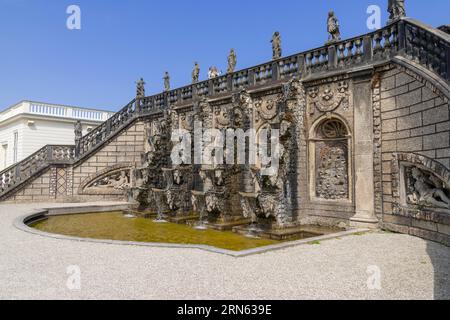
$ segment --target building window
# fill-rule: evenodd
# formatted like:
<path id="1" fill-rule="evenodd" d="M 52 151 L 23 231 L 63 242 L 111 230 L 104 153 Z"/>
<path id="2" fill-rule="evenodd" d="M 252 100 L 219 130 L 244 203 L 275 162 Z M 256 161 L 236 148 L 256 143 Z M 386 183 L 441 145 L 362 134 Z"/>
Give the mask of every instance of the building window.
<path id="1" fill-rule="evenodd" d="M 345 125 L 340 119 L 325 119 L 317 126 L 311 141 L 311 147 L 310 151 L 312 156 L 311 167 L 312 194 L 314 198 L 328 200 L 346 200 L 350 199 L 350 180 L 349 176 L 350 168 L 349 155 L 350 137 L 347 129 Z"/>
<path id="2" fill-rule="evenodd" d="M 16 131 L 12 134 L 14 135 L 13 140 L 13 163 L 16 163 L 18 160 L 18 132 Z"/>
<path id="3" fill-rule="evenodd" d="M 4 143 L 3 145 L 2 143 L 2 148 L 0 150 L 0 165 L 2 169 L 5 169 L 7 166 L 7 160 L 8 148 L 8 144 Z"/>

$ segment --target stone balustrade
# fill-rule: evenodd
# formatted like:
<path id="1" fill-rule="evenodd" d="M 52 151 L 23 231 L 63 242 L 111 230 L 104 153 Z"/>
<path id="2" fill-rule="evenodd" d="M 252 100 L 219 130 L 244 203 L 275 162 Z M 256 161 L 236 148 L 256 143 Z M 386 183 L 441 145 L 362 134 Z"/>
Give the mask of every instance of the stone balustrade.
<path id="1" fill-rule="evenodd" d="M 47 145 L 22 161 L 15 164 L 0 172 L 0 199 L 4 195 L 13 190 L 19 186 L 28 179 L 53 164 L 71 164 L 75 158 L 75 146 L 61 146 Z"/>
<path id="2" fill-rule="evenodd" d="M 309 51 L 278 59 L 253 67 L 151 96 L 133 100 L 122 109 L 102 124 L 83 137 L 76 146 L 46 146 L 18 164 L 0 172 L 0 197 L 43 168 L 52 163 L 63 163 L 80 161 L 122 130 L 137 118 L 160 113 L 174 105 L 187 106 L 203 98 L 226 95 L 230 95 L 245 88 L 251 89 L 287 81 L 293 77 L 303 80 L 315 76 L 319 77 L 331 72 L 341 71 L 388 62 L 393 57 L 399 55 L 423 66 L 434 73 L 446 82 L 450 82 L 450 36 L 442 32 L 407 18 L 398 21 L 372 33 L 333 43 Z"/>
<path id="3" fill-rule="evenodd" d="M 81 157 L 136 117 L 160 112 L 170 106 L 184 103 L 188 104 L 198 99 L 231 93 L 246 88 L 256 87 L 283 80 L 287 80 L 293 77 L 303 79 L 319 73 L 343 70 L 374 63 L 379 63 L 396 55 L 403 55 L 426 67 L 449 82 L 449 71 L 450 45 L 448 39 L 442 38 L 442 34 L 435 34 L 434 30 L 412 20 L 408 19 L 402 19 L 379 30 L 362 36 L 329 44 L 313 50 L 286 57 L 253 67 L 215 78 L 141 99 L 139 108 L 135 108 L 136 100 L 131 102 L 103 125 L 93 131 L 82 139 L 80 151 L 76 157 Z"/>

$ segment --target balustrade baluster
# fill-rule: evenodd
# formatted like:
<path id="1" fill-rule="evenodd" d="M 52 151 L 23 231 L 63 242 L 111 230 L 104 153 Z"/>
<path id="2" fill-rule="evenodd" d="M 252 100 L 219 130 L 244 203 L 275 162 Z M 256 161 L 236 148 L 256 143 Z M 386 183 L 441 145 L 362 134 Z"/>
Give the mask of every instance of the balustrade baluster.
<path id="1" fill-rule="evenodd" d="M 375 56 L 379 56 L 381 55 L 382 47 L 381 43 L 382 39 L 382 37 L 380 33 L 378 31 L 374 36 L 375 45 L 374 46 L 374 54 Z"/>
<path id="2" fill-rule="evenodd" d="M 362 49 L 363 43 L 361 39 L 357 39 L 355 42 L 355 59 L 357 63 L 361 62 L 362 61 L 363 53 Z"/>
<path id="3" fill-rule="evenodd" d="M 391 48 L 391 44 L 390 40 L 391 34 L 389 29 L 385 30 L 384 30 L 383 34 L 384 40 L 384 53 L 386 57 L 389 56 Z"/>
<path id="4" fill-rule="evenodd" d="M 347 54 L 346 59 L 346 64 L 348 65 L 352 64 L 353 60 L 353 51 L 354 45 L 353 41 L 348 41 L 350 42 L 347 42 L 345 46 L 346 46 L 346 50 Z"/>
<path id="5" fill-rule="evenodd" d="M 345 63 L 344 62 L 345 57 L 344 53 L 345 51 L 345 47 L 343 43 L 342 43 L 338 45 L 338 66 L 340 67 L 344 66 Z"/>

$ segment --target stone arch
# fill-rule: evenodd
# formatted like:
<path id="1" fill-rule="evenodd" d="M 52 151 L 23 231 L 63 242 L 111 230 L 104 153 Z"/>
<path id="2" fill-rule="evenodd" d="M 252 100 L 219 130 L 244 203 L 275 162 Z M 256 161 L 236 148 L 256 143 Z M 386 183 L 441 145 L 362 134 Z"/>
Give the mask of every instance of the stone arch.
<path id="1" fill-rule="evenodd" d="M 350 137 L 352 135 L 352 131 L 350 126 L 346 119 L 345 119 L 341 116 L 338 114 L 334 113 L 332 114 L 325 114 L 314 121 L 314 122 L 311 126 L 309 132 L 309 137 L 312 138 L 316 137 L 317 130 L 320 125 L 325 121 L 334 119 L 340 121 L 345 127 L 347 131 L 347 133 Z"/>

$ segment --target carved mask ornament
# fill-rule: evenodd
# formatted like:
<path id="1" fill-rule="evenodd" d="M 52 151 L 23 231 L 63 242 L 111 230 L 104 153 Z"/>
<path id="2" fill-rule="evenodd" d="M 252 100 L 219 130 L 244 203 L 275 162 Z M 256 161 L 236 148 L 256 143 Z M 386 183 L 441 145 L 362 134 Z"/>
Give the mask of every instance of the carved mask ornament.
<path id="1" fill-rule="evenodd" d="M 269 121 L 274 119 L 278 114 L 278 104 L 276 99 L 272 99 L 272 98 L 265 100 L 264 100 L 260 98 L 255 101 L 255 107 L 257 111 L 257 120 Z"/>
<path id="2" fill-rule="evenodd" d="M 215 119 L 217 124 L 219 128 L 222 128 L 229 127 L 230 123 L 230 117 L 228 111 L 226 107 L 216 107 L 214 113 L 215 111 Z"/>

